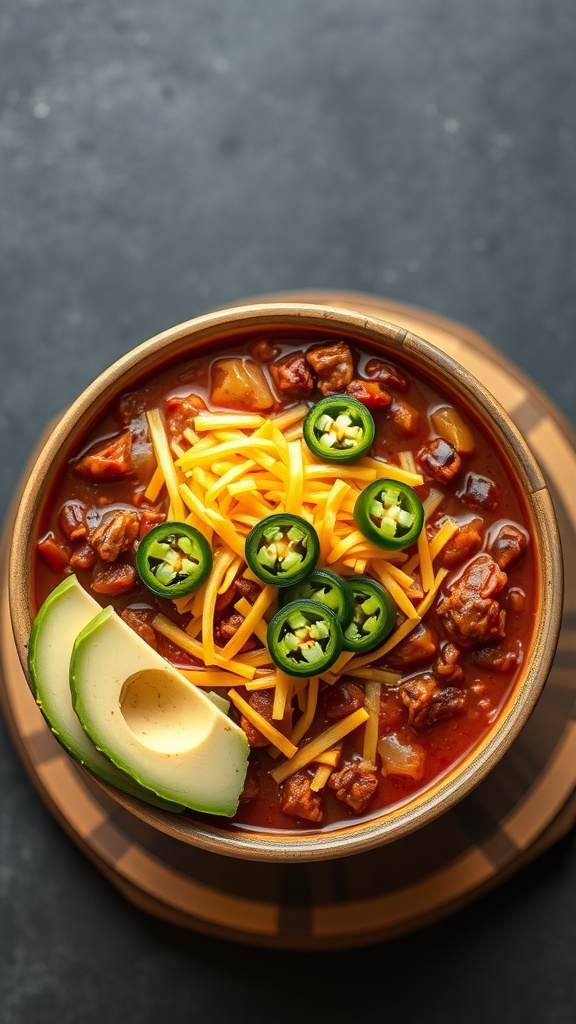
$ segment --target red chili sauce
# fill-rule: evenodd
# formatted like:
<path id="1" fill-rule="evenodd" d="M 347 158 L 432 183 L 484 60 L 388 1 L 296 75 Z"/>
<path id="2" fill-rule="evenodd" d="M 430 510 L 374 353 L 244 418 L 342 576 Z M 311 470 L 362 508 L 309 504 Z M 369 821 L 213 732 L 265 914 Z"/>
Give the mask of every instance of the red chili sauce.
<path id="1" fill-rule="evenodd" d="M 459 527 L 435 559 L 434 568 L 449 569 L 432 606 L 418 626 L 377 664 L 399 675 L 394 685 L 382 685 L 378 730 L 379 750 L 375 765 L 362 762 L 362 728 L 345 737 L 338 766 L 319 793 L 310 788 L 317 766 L 310 766 L 278 786 L 268 773 L 279 764 L 259 732 L 232 707 L 231 714 L 245 728 L 252 747 L 246 788 L 233 824 L 268 829 L 314 829 L 372 814 L 407 800 L 441 777 L 480 741 L 497 719 L 512 688 L 531 637 L 535 614 L 534 561 L 523 503 L 512 484 L 508 464 L 474 419 L 461 409 L 456 411 L 458 431 L 433 414 L 441 407 L 454 408 L 454 402 L 415 372 L 345 340 L 304 334 L 293 343 L 281 334 L 274 338 L 255 336 L 245 345 L 173 365 L 115 403 L 64 470 L 43 510 L 35 571 L 37 605 L 70 572 L 104 605 L 110 603 L 141 636 L 178 667 L 199 664 L 155 631 L 151 623 L 159 610 L 186 629 L 190 615 L 179 616 L 172 602 L 155 597 L 138 581 L 134 556 L 139 541 L 151 527 L 167 518 L 166 490 L 153 505 L 144 495 L 156 466 L 144 412 L 157 407 L 163 413 L 169 438 L 179 446 L 198 409 L 257 411 L 272 415 L 304 401 L 310 405 L 329 393 L 347 392 L 369 406 L 377 426 L 371 455 L 397 465 L 400 453 L 411 452 L 425 483 L 416 489 L 423 503 L 434 490 L 443 496 L 424 526 L 431 538 L 448 517 Z M 363 704 L 365 680 L 344 674 L 332 685 L 321 683 L 316 714 L 305 739 L 312 737 Z M 221 374 L 215 363 L 224 358 L 241 359 L 256 375 L 256 385 L 241 382 L 222 401 Z M 232 609 L 241 592 L 235 582 L 218 603 L 214 638 L 220 646 L 233 631 Z M 270 691 L 248 692 L 237 679 L 236 690 L 269 721 L 271 713 Z M 295 701 L 289 716 L 275 726 L 290 733 L 302 712 Z M 270 399 L 258 394 L 258 378 L 263 379 Z M 263 647 L 254 635 L 246 649 Z M 259 588 L 252 583 L 251 603 Z"/>

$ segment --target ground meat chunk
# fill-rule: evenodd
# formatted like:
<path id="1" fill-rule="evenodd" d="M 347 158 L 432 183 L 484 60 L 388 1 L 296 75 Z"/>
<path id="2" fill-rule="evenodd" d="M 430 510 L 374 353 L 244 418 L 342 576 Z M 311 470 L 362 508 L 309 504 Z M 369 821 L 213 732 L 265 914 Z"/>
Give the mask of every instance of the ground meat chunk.
<path id="1" fill-rule="evenodd" d="M 361 813 L 366 809 L 378 785 L 378 781 L 374 766 L 365 761 L 353 761 L 338 771 L 331 774 L 327 785 L 334 791 L 337 798 L 351 809 L 357 813 Z"/>
<path id="2" fill-rule="evenodd" d="M 249 347 L 250 354 L 255 361 L 259 363 L 271 363 L 279 354 L 280 350 L 278 346 L 274 346 L 268 338 L 261 338 L 253 342 Z"/>
<path id="3" fill-rule="evenodd" d="M 101 523 L 89 533 L 88 538 L 89 543 L 103 561 L 111 563 L 115 561 L 121 553 L 125 553 L 131 548 L 138 536 L 139 530 L 139 516 L 137 512 L 126 509 L 119 509 L 110 514 L 105 516 Z"/>
<path id="4" fill-rule="evenodd" d="M 508 647 L 501 644 L 494 646 L 490 645 L 475 649 L 472 655 L 473 661 L 480 666 L 504 674 L 509 672 L 516 668 L 521 660 L 522 653 L 520 647 Z"/>
<path id="5" fill-rule="evenodd" d="M 315 372 L 317 379 L 317 386 L 323 395 L 344 390 L 351 383 L 353 376 L 353 361 L 351 352 L 348 345 L 342 341 L 329 345 L 325 345 L 311 350 L 306 353 L 306 360 Z"/>
<path id="6" fill-rule="evenodd" d="M 143 415 L 147 407 L 149 397 L 147 388 L 142 388 L 135 391 L 128 392 L 121 396 L 118 405 L 118 411 L 119 417 L 123 425 L 128 426 L 139 417 Z"/>
<path id="7" fill-rule="evenodd" d="M 282 731 L 284 722 L 273 721 L 272 716 L 274 697 L 273 690 L 253 691 L 248 698 L 248 702 L 251 708 L 267 722 Z M 270 742 L 249 719 L 242 715 L 240 719 L 240 725 L 246 734 L 249 744 L 253 747 L 262 747 L 269 746 Z"/>
<path id="8" fill-rule="evenodd" d="M 127 607 L 121 614 L 121 618 L 150 646 L 155 649 L 157 648 L 157 635 L 151 624 L 151 619 L 154 613 L 150 610 L 137 608 L 133 608 Z"/>
<path id="9" fill-rule="evenodd" d="M 68 540 L 74 541 L 85 537 L 87 533 L 87 526 L 86 519 L 87 507 L 83 502 L 78 499 L 72 499 L 63 503 L 58 516 L 58 524 L 64 535 Z"/>
<path id="10" fill-rule="evenodd" d="M 463 562 L 478 552 L 482 544 L 482 540 L 479 532 L 472 524 L 466 524 L 458 529 L 447 542 L 442 551 L 440 556 L 444 565 L 451 568 Z"/>
<path id="11" fill-rule="evenodd" d="M 528 537 L 525 532 L 512 524 L 505 524 L 500 529 L 494 540 L 490 546 L 489 551 L 495 561 L 502 570 L 506 569 L 518 559 L 528 544 Z"/>
<path id="12" fill-rule="evenodd" d="M 205 401 L 197 395 L 192 394 L 187 396 L 172 396 L 166 400 L 165 409 L 166 429 L 169 440 L 178 444 L 182 443 L 184 430 L 193 427 L 193 421 L 198 414 L 206 409 Z"/>
<path id="13" fill-rule="evenodd" d="M 233 610 L 231 614 L 217 622 L 214 627 L 214 637 L 217 645 L 223 647 L 233 637 L 244 621 L 244 616 Z M 241 652 L 245 653 L 259 646 L 259 642 L 253 634 L 242 646 Z"/>
<path id="14" fill-rule="evenodd" d="M 95 562 L 96 554 L 93 548 L 86 542 L 81 544 L 75 549 L 70 558 L 70 566 L 76 569 L 88 570 L 92 568 Z"/>
<path id="15" fill-rule="evenodd" d="M 112 565 L 99 564 L 94 571 L 91 588 L 97 593 L 113 596 L 121 594 L 130 590 L 136 581 L 136 569 L 128 563 L 116 562 Z"/>
<path id="16" fill-rule="evenodd" d="M 292 817 L 299 818 L 314 822 L 321 822 L 323 817 L 322 798 L 321 793 L 316 793 L 311 790 L 311 778 L 304 772 L 299 772 L 288 778 L 282 788 L 281 809 L 284 813 Z"/>
<path id="17" fill-rule="evenodd" d="M 246 803 L 256 798 L 259 794 L 259 765 L 253 761 L 249 761 L 248 768 L 243 789 L 239 799 L 241 803 Z"/>
<path id="18" fill-rule="evenodd" d="M 434 667 L 434 674 L 440 683 L 458 683 L 462 680 L 464 675 L 463 670 L 459 663 L 461 656 L 461 650 L 455 645 L 449 642 L 443 646 L 439 657 Z"/>
<path id="19" fill-rule="evenodd" d="M 496 511 L 498 507 L 498 490 L 496 485 L 490 478 L 484 477 L 475 473 L 468 473 L 465 479 L 464 488 L 458 493 L 457 497 L 466 504 L 471 506 L 478 507 L 491 511 Z"/>
<path id="20" fill-rule="evenodd" d="M 421 623 L 387 655 L 387 661 L 394 669 L 402 669 L 431 660 L 436 656 L 438 649 L 438 644 L 436 636 L 432 628 L 427 625 Z"/>
<path id="21" fill-rule="evenodd" d="M 437 613 L 441 619 L 450 639 L 460 646 L 470 646 L 481 643 L 486 643 L 504 637 L 505 612 L 494 597 L 506 584 L 507 578 L 489 554 L 482 553 L 468 564 L 460 576 L 450 588 L 450 595 L 442 600 L 438 606 Z"/>
<path id="22" fill-rule="evenodd" d="M 420 415 L 416 409 L 406 401 L 399 399 L 395 399 L 392 403 L 389 410 L 389 414 L 399 434 L 404 437 L 411 437 L 415 435 L 419 429 Z"/>
<path id="23" fill-rule="evenodd" d="M 423 445 L 418 452 L 416 458 L 426 476 L 431 477 L 442 484 L 450 482 L 460 471 L 462 461 L 460 456 L 452 444 L 443 438 L 435 438 Z"/>
<path id="24" fill-rule="evenodd" d="M 83 456 L 73 463 L 73 468 L 78 475 L 92 481 L 107 481 L 125 478 L 131 473 L 132 467 L 131 455 L 132 441 L 131 433 L 127 430 L 113 438 L 97 443 Z"/>
<path id="25" fill-rule="evenodd" d="M 400 687 L 401 698 L 408 711 L 409 722 L 415 729 L 424 729 L 441 720 L 448 719 L 463 711 L 466 705 L 466 692 L 455 687 L 448 687 L 441 689 L 432 675 L 424 674 L 409 680 Z"/>
<path id="26" fill-rule="evenodd" d="M 357 710 L 364 705 L 364 694 L 355 684 L 344 681 L 325 688 L 321 696 L 324 713 L 328 719 L 339 719 Z"/>
<path id="27" fill-rule="evenodd" d="M 313 392 L 315 384 L 313 374 L 302 352 L 298 352 L 284 358 L 277 362 L 270 364 L 270 372 L 277 390 L 280 394 L 289 398 L 306 398 Z"/>
<path id="28" fill-rule="evenodd" d="M 253 604 L 261 592 L 261 586 L 256 582 L 240 576 L 234 582 L 235 589 L 240 596 L 245 598 L 249 603 Z"/>
<path id="29" fill-rule="evenodd" d="M 383 408 L 387 408 L 391 403 L 392 399 L 388 392 L 376 381 L 364 381 L 360 379 L 354 379 L 346 388 L 346 393 L 360 402 L 370 409 Z"/>
<path id="30" fill-rule="evenodd" d="M 366 365 L 365 370 L 366 374 L 373 379 L 378 381 L 393 390 L 404 392 L 408 389 L 409 383 L 408 379 L 394 366 L 379 359 L 375 358 L 369 360 Z"/>

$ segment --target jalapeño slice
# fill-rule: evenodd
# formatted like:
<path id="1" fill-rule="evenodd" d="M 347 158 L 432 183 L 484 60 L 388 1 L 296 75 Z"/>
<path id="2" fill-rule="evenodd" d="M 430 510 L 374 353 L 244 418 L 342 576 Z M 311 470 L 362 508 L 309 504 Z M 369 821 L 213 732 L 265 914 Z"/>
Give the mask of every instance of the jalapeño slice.
<path id="1" fill-rule="evenodd" d="M 306 599 L 316 601 L 331 608 L 336 614 L 343 628 L 350 621 L 352 613 L 351 597 L 345 582 L 341 577 L 326 569 L 316 568 L 302 581 L 283 590 L 280 597 L 280 603 L 282 607 L 291 601 Z"/>
<path id="2" fill-rule="evenodd" d="M 335 612 L 325 604 L 311 600 L 294 600 L 278 610 L 269 623 L 267 633 L 267 644 L 272 658 L 277 666 L 287 674 L 300 677 L 312 677 L 324 671 L 334 664 L 342 650 L 343 644 L 342 628 Z"/>
<path id="3" fill-rule="evenodd" d="M 185 523 L 172 521 L 160 524 L 151 529 L 140 542 L 136 556 L 136 567 L 141 580 L 149 590 L 158 596 L 173 599 L 189 594 L 197 590 L 207 578 L 212 568 L 212 554 L 206 538 L 195 528 Z"/>
<path id="4" fill-rule="evenodd" d="M 358 458 L 369 450 L 374 439 L 375 427 L 373 417 L 365 405 L 353 397 L 335 394 L 322 399 L 310 409 L 304 421 L 303 428 L 304 440 L 314 455 L 324 461 L 347 463 Z"/>
<path id="5" fill-rule="evenodd" d="M 256 577 L 264 583 L 278 587 L 287 587 L 302 580 L 315 566 L 319 556 L 320 547 L 318 537 L 314 528 L 304 519 L 296 515 L 278 513 L 265 518 L 253 528 L 246 539 L 245 552 L 246 562 Z"/>
<path id="6" fill-rule="evenodd" d="M 416 492 L 409 485 L 388 479 L 378 479 L 367 486 L 357 498 L 354 508 L 354 519 L 359 530 L 372 542 L 386 549 L 403 549 L 417 540 L 424 523 L 424 512 L 422 504 Z"/>
<path id="7" fill-rule="evenodd" d="M 358 653 L 367 651 L 378 645 L 390 634 L 396 623 L 396 606 L 390 594 L 381 584 L 369 577 L 359 577 L 345 580 L 352 599 L 352 617 L 344 632 L 344 649 Z"/>

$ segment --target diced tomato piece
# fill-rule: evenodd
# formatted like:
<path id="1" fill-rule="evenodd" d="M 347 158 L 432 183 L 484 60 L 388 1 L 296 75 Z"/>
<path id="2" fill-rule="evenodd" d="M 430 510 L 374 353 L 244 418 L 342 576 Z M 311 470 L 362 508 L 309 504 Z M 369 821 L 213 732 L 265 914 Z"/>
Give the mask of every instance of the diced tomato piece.
<path id="1" fill-rule="evenodd" d="M 57 539 L 51 530 L 38 542 L 38 549 L 51 570 L 55 572 L 62 572 L 69 564 L 69 553 Z"/>

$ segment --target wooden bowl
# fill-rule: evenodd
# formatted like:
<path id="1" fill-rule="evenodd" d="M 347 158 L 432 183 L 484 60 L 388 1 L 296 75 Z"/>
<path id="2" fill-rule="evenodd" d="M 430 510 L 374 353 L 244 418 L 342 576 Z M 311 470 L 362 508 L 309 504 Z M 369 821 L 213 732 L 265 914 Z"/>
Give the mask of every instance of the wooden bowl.
<path id="1" fill-rule="evenodd" d="M 101 374 L 63 415 L 43 447 L 27 481 L 16 517 L 10 560 L 10 609 L 16 645 L 23 669 L 27 675 L 27 645 L 35 612 L 32 573 L 36 521 L 61 466 L 81 448 L 82 442 L 111 402 L 123 392 L 136 388 L 147 376 L 173 362 L 235 343 L 258 332 L 292 329 L 296 334 L 305 331 L 320 343 L 337 334 L 377 350 L 377 354 L 397 360 L 428 378 L 480 422 L 502 454 L 516 488 L 523 497 L 534 547 L 535 583 L 540 593 L 539 612 L 530 645 L 508 701 L 485 738 L 451 771 L 403 805 L 362 820 L 311 832 L 271 832 L 221 826 L 218 822 L 159 810 L 96 780 L 117 803 L 158 830 L 188 844 L 231 857 L 267 861 L 317 860 L 351 855 L 390 842 L 429 823 L 469 793 L 498 762 L 525 724 L 546 682 L 559 635 L 562 605 L 562 563 L 558 531 L 551 499 L 540 470 L 518 430 L 496 400 L 464 368 L 429 343 L 400 327 L 360 313 L 307 303 L 277 302 L 232 308 L 208 314 L 169 329 L 134 349 Z"/>

